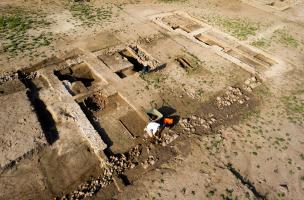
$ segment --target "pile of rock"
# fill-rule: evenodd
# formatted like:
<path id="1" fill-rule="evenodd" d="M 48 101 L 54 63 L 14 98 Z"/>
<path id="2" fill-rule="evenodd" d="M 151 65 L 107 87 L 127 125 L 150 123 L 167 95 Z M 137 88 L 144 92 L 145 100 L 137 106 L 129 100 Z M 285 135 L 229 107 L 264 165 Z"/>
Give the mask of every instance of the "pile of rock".
<path id="1" fill-rule="evenodd" d="M 184 129 L 183 130 L 190 133 L 191 131 L 191 133 L 195 132 L 195 128 L 194 127 L 190 122 L 190 118 L 184 118 L 183 120 L 182 118 L 179 122 L 180 126 Z"/>
<path id="2" fill-rule="evenodd" d="M 194 115 L 189 118 L 185 118 L 179 121 L 181 126 L 186 132 L 191 133 L 195 133 L 197 128 L 200 127 L 200 131 L 204 132 L 208 132 L 211 130 L 211 126 L 217 121 L 212 113 L 210 113 L 207 118 L 203 119 L 205 118 L 199 117 Z"/>
<path id="3" fill-rule="evenodd" d="M 126 154 L 122 154 L 114 156 L 110 156 L 109 162 L 108 163 L 110 167 L 110 172 L 119 174 L 123 174 L 127 169 L 133 168 L 138 164 L 137 159 L 141 154 L 142 152 L 141 145 L 137 145 L 128 152 Z"/>
<path id="4" fill-rule="evenodd" d="M 102 175 L 99 176 L 99 177 L 87 182 L 80 185 L 76 190 L 71 193 L 61 197 L 57 197 L 56 199 L 66 200 L 75 199 L 82 199 L 93 195 L 101 189 L 109 185 L 113 180 L 113 175 L 116 174 L 122 174 L 128 169 L 133 168 L 137 165 L 136 158 L 140 156 L 141 154 L 142 148 L 141 150 L 141 145 L 138 145 L 133 148 L 127 153 L 113 156 L 110 157 L 109 161 L 107 161 L 107 167 L 104 171 Z M 155 163 L 155 159 L 150 156 L 149 157 L 147 161 L 146 161 L 148 165 L 151 165 Z"/>
<path id="5" fill-rule="evenodd" d="M 3 73 L 5 74 L 1 75 L 0 80 L 0 84 L 2 84 L 8 81 L 10 81 L 18 78 L 18 73 L 13 72 L 11 73 Z"/>
<path id="6" fill-rule="evenodd" d="M 112 173 L 110 169 L 106 169 L 103 174 L 103 175 L 95 179 L 82 184 L 76 190 L 71 193 L 64 196 L 60 198 L 55 198 L 57 199 L 66 200 L 83 199 L 83 198 L 92 196 L 102 188 L 106 187 L 107 186 L 113 181 L 112 177 L 113 171 Z"/>
<path id="7" fill-rule="evenodd" d="M 139 60 L 139 62 L 141 62 L 144 66 L 148 66 L 152 69 L 158 68 L 157 67 L 161 64 L 149 54 L 143 49 L 137 45 L 129 45 L 130 49 L 135 53 Z"/>
<path id="8" fill-rule="evenodd" d="M 244 82 L 243 89 L 248 92 L 252 92 L 253 90 L 254 89 L 260 85 L 261 85 L 261 83 L 256 77 L 252 77 L 248 79 Z"/>
<path id="9" fill-rule="evenodd" d="M 231 87 L 231 86 L 226 90 L 225 95 L 217 97 L 216 100 L 216 104 L 219 109 L 223 109 L 225 107 L 231 106 L 232 104 L 237 102 L 238 103 L 242 105 L 243 104 L 250 99 L 244 94 L 242 92 L 240 89 L 241 88 Z"/>
<path id="10" fill-rule="evenodd" d="M 175 131 L 170 130 L 169 131 L 163 134 L 162 135 L 160 139 L 161 140 L 161 144 L 162 146 L 166 146 L 172 142 L 177 138 L 178 138 L 179 135 L 174 132 Z"/>
<path id="11" fill-rule="evenodd" d="M 78 64 L 82 63 L 83 61 L 80 57 L 76 57 L 74 58 L 70 58 L 65 61 L 68 67 L 71 67 Z"/>
<path id="12" fill-rule="evenodd" d="M 130 150 L 127 154 L 129 158 L 135 158 L 140 156 L 142 151 L 141 146 L 142 145 L 138 145 L 136 146 Z"/>
<path id="13" fill-rule="evenodd" d="M 112 156 L 110 157 L 110 161 L 111 169 L 118 174 L 122 174 L 124 173 L 126 169 L 133 168 L 135 167 L 135 165 L 131 160 L 127 159 L 125 155 L 123 154 L 122 153 L 119 157 L 117 156 Z"/>
<path id="14" fill-rule="evenodd" d="M 146 169 L 150 166 L 151 166 L 155 164 L 157 160 L 157 158 L 153 156 L 149 156 L 148 159 L 144 160 L 146 161 L 141 162 L 142 167 L 145 169 Z"/>

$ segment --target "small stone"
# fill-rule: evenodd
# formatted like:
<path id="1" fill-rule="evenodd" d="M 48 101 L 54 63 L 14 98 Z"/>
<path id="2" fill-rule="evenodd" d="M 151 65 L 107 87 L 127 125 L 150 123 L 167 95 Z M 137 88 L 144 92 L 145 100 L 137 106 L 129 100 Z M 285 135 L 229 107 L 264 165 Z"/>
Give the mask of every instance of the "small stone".
<path id="1" fill-rule="evenodd" d="M 239 104 L 242 104 L 240 105 L 244 104 L 244 100 L 239 100 L 239 102 L 238 100 Z"/>
<path id="2" fill-rule="evenodd" d="M 188 119 L 184 119 L 181 121 L 185 124 L 188 123 Z"/>
<path id="3" fill-rule="evenodd" d="M 206 120 L 205 120 L 201 118 L 200 120 L 200 124 L 202 124 L 206 123 Z"/>
<path id="4" fill-rule="evenodd" d="M 149 163 L 150 165 L 154 165 L 155 164 L 155 160 L 150 160 Z"/>
<path id="5" fill-rule="evenodd" d="M 194 116 L 191 116 L 192 121 L 193 120 L 197 120 L 197 117 L 193 115 Z"/>

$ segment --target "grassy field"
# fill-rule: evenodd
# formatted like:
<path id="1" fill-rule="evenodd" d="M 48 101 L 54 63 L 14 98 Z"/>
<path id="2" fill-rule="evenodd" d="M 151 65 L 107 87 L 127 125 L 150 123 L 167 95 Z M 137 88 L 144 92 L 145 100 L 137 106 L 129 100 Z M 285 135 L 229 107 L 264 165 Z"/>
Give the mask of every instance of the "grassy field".
<path id="1" fill-rule="evenodd" d="M 88 26 L 90 27 L 94 25 L 102 25 L 104 21 L 111 18 L 112 14 L 112 8 L 111 6 L 103 7 L 96 7 L 89 3 L 71 3 L 68 7 L 73 16 L 74 17 L 78 19 L 82 22 L 82 25 Z"/>
<path id="2" fill-rule="evenodd" d="M 297 48 L 300 45 L 298 40 L 293 36 L 290 33 L 286 28 L 282 28 L 275 31 L 273 33 L 270 38 L 260 38 L 253 42 L 251 44 L 257 47 L 262 48 L 266 48 L 271 46 L 271 44 L 276 43 L 283 45 L 287 47 Z"/>
<path id="3" fill-rule="evenodd" d="M 28 55 L 32 55 L 36 53 L 35 49 L 43 46 L 47 46 L 51 43 L 53 38 L 51 32 L 47 30 L 52 22 L 45 19 L 45 15 L 42 13 L 37 11 L 37 12 L 14 7 L 9 7 L 6 9 L 2 9 L 0 17 L 0 37 L 3 44 L 3 51 L 8 53 L 12 56 L 16 56 L 21 53 Z"/>
<path id="4" fill-rule="evenodd" d="M 233 36 L 241 40 L 246 40 L 249 36 L 254 35 L 260 30 L 261 25 L 257 22 L 253 22 L 247 19 L 237 18 L 230 18 L 218 16 L 214 16 L 210 17 L 205 18 L 209 23 L 218 27 L 222 30 L 229 33 Z"/>

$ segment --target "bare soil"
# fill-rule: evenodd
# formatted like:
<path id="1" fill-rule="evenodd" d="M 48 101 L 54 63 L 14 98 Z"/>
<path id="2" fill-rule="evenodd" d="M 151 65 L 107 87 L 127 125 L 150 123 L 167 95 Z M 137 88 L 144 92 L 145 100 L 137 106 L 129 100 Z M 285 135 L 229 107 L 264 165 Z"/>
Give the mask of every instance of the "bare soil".
<path id="1" fill-rule="evenodd" d="M 153 0 L 131 1 L 107 1 L 103 0 L 81 1 L 46 0 L 42 1 L 5 0 L 0 2 L 0 166 L 0 199 L 234 199 L 301 199 L 304 194 L 304 131 L 304 73 L 303 69 L 304 59 L 304 3 L 300 1 L 275 1 L 269 2 L 256 0 L 176 1 Z M 149 120 L 146 111 L 152 108 L 159 109 L 163 114 L 174 119 L 174 126 L 164 128 L 152 139 L 145 134 L 144 129 Z"/>

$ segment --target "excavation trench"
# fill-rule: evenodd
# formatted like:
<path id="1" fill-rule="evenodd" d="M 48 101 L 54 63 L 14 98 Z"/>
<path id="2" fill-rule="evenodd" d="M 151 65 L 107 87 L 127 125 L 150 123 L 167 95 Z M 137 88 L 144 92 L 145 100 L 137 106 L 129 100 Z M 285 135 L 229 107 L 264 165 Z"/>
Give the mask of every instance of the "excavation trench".
<path id="1" fill-rule="evenodd" d="M 178 126 L 177 129 L 173 129 L 175 134 L 177 134 L 175 138 L 168 143 L 162 143 L 166 140 L 162 135 L 142 141 L 134 148 L 125 153 L 121 154 L 113 154 L 108 148 L 104 151 L 109 159 L 110 167 L 109 165 L 110 170 L 113 170 L 113 174 L 111 175 L 111 179 L 117 184 L 122 191 L 125 186 L 131 185 L 137 180 L 144 176 L 148 172 L 158 167 L 163 163 L 168 162 L 172 158 L 178 155 L 178 153 L 182 152 L 183 155 L 189 153 L 184 147 L 180 147 L 180 152 L 173 151 L 172 145 L 177 147 L 179 145 L 189 145 L 190 140 L 185 136 L 191 133 L 187 133 L 186 135 L 180 135 L 176 133 L 180 132 Z M 228 170 L 245 185 L 250 189 L 257 199 L 265 199 L 265 196 L 257 191 L 257 190 L 251 182 L 247 180 L 238 172 L 231 166 L 227 166 Z M 170 116 L 177 111 L 168 106 L 160 108 L 163 113 Z M 225 113 L 229 112 L 231 114 L 235 112 L 240 112 L 244 113 L 248 111 L 247 109 L 235 110 L 237 109 L 225 109 Z M 222 118 L 220 124 L 215 123 L 212 128 L 211 132 L 222 124 L 224 123 Z M 99 189 L 105 192 L 109 189 L 111 191 L 111 187 L 106 186 Z M 149 150 L 149 154 L 146 147 L 152 146 L 151 145 L 155 147 Z M 212 104 L 208 103 L 206 106 L 211 112 L 210 108 Z M 250 107 L 257 105 L 252 102 Z M 94 194 L 98 192 L 98 190 L 94 192 Z M 218 111 L 215 107 L 213 111 L 217 110 Z M 87 113 L 92 116 L 93 112 L 92 114 Z M 167 146 L 166 144 L 171 144 Z M 84 112 L 88 112 L 88 110 Z M 226 119 L 225 120 L 230 121 Z"/>
<path id="2" fill-rule="evenodd" d="M 111 139 L 108 136 L 105 131 L 101 126 L 97 120 L 96 119 L 94 115 L 85 104 L 86 103 L 81 102 L 79 103 L 78 103 L 83 112 L 86 116 L 88 120 L 89 120 L 91 124 L 100 136 L 103 141 L 105 142 L 108 147 L 113 145 L 113 143 Z"/>
<path id="3" fill-rule="evenodd" d="M 39 122 L 40 124 L 48 144 L 52 144 L 57 140 L 59 139 L 59 134 L 56 127 L 56 124 L 51 114 L 47 109 L 45 104 L 39 97 L 39 90 L 33 82 L 32 79 L 28 78 L 26 75 L 21 72 L 18 72 L 18 77 L 21 82 L 25 85 L 28 90 L 27 93 L 28 98 L 33 106 Z"/>

